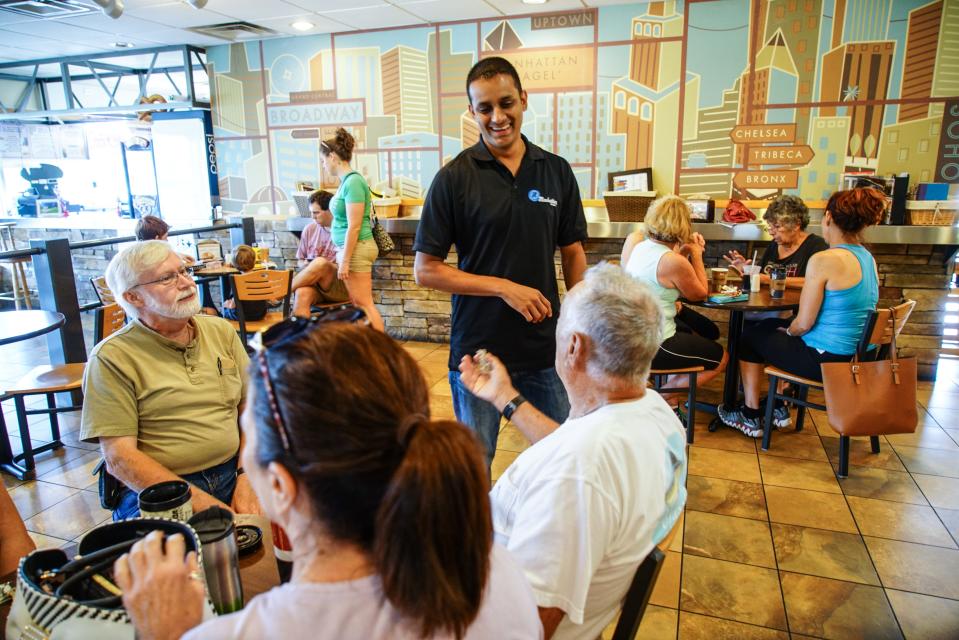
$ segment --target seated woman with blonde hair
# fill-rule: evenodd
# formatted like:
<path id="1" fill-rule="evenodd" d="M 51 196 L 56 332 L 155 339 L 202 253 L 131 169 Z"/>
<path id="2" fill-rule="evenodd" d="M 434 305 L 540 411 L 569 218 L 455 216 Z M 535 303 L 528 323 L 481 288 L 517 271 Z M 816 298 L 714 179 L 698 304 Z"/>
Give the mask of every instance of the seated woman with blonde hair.
<path id="1" fill-rule="evenodd" d="M 648 286 L 659 302 L 664 318 L 660 347 L 651 364 L 652 369 L 674 369 L 703 366 L 706 370 L 698 375 L 698 384 L 706 383 L 724 370 L 728 357 L 722 345 L 676 320 L 678 298 L 696 301 L 705 299 L 710 290 L 703 262 L 705 242 L 701 234 L 692 232 L 691 210 L 681 196 L 667 195 L 652 203 L 644 219 L 645 240 L 640 232 L 634 232 L 626 241 L 623 254 L 623 267 L 626 272 Z M 688 376 L 672 376 L 665 386 L 666 389 L 685 387 L 688 383 Z M 663 394 L 670 404 L 679 403 L 679 396 L 675 394 Z M 686 419 L 676 407 L 681 419 Z"/>

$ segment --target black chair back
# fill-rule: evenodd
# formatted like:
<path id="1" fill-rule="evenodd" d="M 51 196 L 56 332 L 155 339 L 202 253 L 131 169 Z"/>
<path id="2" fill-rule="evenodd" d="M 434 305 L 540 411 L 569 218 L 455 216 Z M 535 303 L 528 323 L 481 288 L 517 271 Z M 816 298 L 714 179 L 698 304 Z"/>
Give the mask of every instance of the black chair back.
<path id="1" fill-rule="evenodd" d="M 665 560 L 665 553 L 655 546 L 639 566 L 625 597 L 620 617 L 611 640 L 633 640 L 636 636 L 660 571 Z"/>

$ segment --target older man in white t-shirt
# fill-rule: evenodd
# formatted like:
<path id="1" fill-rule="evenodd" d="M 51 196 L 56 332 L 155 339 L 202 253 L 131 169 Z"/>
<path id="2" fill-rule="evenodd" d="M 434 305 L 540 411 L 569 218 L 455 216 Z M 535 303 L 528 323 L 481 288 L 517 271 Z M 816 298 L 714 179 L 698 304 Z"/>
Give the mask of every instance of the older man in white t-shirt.
<path id="1" fill-rule="evenodd" d="M 464 357 L 460 365 L 463 381 L 474 394 L 490 402 L 517 426 L 532 443 L 505 472 L 491 491 L 495 538 L 517 557 L 534 591 L 547 638 L 595 640 L 615 616 L 639 564 L 676 523 L 685 503 L 686 458 L 684 429 L 664 399 L 645 387 L 650 363 L 659 345 L 661 311 L 646 287 L 611 264 L 600 264 L 587 271 L 585 279 L 567 294 L 557 328 L 556 368 L 572 404 L 568 420 L 559 426 L 524 400 L 513 388 L 506 370 L 494 355 L 485 356 L 492 371 L 483 366 L 482 358 Z"/>

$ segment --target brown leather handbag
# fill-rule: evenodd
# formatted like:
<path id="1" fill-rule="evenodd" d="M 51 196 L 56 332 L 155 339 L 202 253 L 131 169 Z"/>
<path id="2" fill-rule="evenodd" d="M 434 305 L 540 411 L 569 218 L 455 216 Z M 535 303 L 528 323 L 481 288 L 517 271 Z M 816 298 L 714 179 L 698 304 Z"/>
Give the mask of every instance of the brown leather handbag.
<path id="1" fill-rule="evenodd" d="M 917 358 L 898 358 L 896 344 L 896 309 L 890 309 L 889 323 L 891 331 L 889 358 L 875 361 L 861 361 L 858 352 L 850 362 L 821 363 L 827 417 L 831 427 L 842 436 L 869 436 L 915 432 L 918 421 L 916 400 L 917 382 Z"/>

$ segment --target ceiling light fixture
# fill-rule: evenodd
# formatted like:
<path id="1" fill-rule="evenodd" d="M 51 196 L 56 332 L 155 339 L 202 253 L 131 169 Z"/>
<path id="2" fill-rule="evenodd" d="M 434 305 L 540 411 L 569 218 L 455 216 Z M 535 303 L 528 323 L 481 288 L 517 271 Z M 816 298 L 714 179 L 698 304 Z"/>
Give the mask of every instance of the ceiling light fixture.
<path id="1" fill-rule="evenodd" d="M 134 44 L 130 42 L 119 41 L 113 43 L 113 46 L 117 48 L 131 48 L 135 45 Z"/>
<path id="2" fill-rule="evenodd" d="M 548 0 L 522 0 L 523 4 L 533 5 L 537 5 L 544 4 L 548 2 Z"/>
<path id="3" fill-rule="evenodd" d="M 117 19 L 122 15 L 124 8 L 123 0 L 93 0 L 95 4 L 99 6 L 104 14 L 113 19 Z"/>
<path id="4" fill-rule="evenodd" d="M 311 22 L 304 20 L 298 20 L 289 25 L 294 29 L 298 31 L 307 31 L 313 29 L 315 25 Z"/>
<path id="5" fill-rule="evenodd" d="M 208 0 L 187 0 L 188 4 L 189 4 L 196 9 L 203 9 L 207 3 Z"/>

